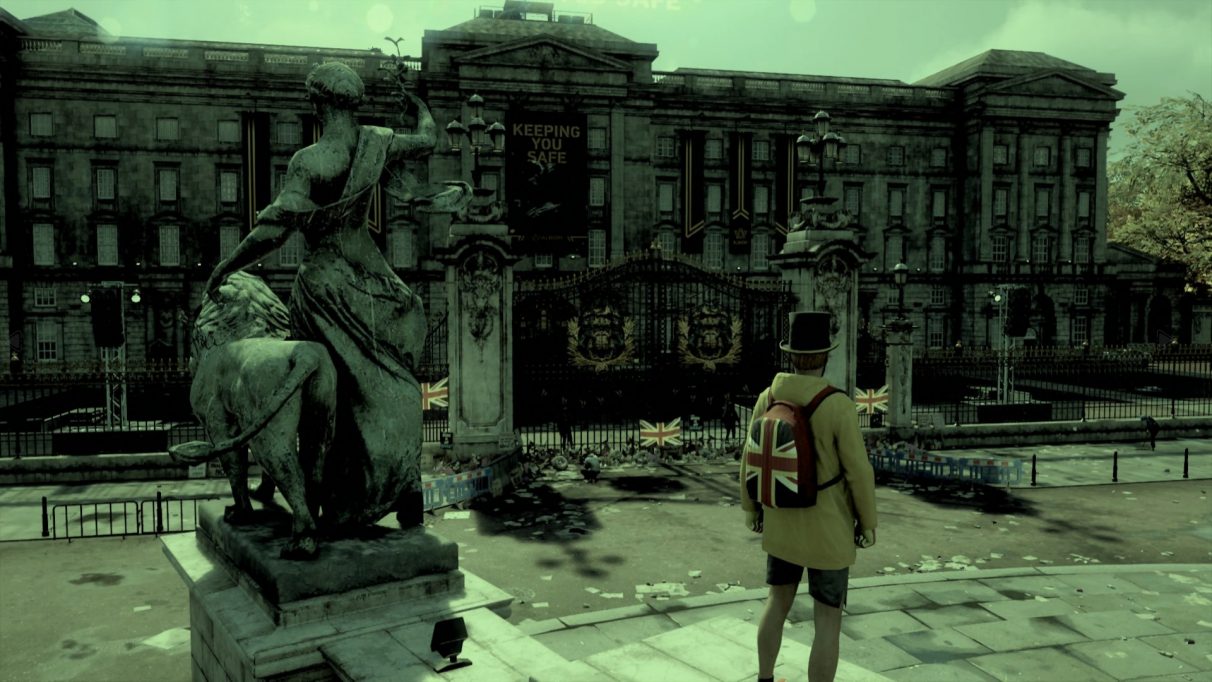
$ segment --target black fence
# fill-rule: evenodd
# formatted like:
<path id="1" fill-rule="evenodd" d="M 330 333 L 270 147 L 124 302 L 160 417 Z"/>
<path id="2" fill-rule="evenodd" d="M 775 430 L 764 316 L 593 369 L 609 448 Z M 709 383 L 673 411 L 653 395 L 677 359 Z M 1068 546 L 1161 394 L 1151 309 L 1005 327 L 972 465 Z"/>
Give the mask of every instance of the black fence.
<path id="1" fill-rule="evenodd" d="M 146 534 L 157 535 L 170 533 L 193 532 L 197 525 L 197 510 L 199 502 L 223 499 L 220 495 L 163 496 L 158 492 L 154 498 L 127 499 L 85 500 L 50 503 L 46 497 L 42 497 L 42 537 L 68 540 L 91 537 L 121 537 Z"/>

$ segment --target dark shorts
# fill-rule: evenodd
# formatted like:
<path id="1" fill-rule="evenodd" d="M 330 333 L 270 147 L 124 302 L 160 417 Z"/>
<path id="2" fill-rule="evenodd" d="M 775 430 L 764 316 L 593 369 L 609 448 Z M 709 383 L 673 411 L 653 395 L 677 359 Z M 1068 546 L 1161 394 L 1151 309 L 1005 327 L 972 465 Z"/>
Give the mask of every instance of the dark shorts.
<path id="1" fill-rule="evenodd" d="M 835 570 L 807 569 L 810 595 L 815 599 L 829 606 L 840 608 L 846 604 L 849 567 Z M 791 563 L 768 554 L 766 583 L 770 585 L 779 585 L 798 584 L 803 577 L 804 567 Z"/>

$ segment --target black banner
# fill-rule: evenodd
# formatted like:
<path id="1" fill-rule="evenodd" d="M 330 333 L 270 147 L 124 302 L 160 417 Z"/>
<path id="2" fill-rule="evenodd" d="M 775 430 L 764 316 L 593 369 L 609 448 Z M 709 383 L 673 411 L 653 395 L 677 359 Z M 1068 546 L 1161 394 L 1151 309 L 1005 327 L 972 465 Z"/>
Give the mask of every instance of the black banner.
<path id="1" fill-rule="evenodd" d="M 247 227 L 251 230 L 255 225 L 255 219 L 258 212 L 272 201 L 271 190 L 271 157 L 269 143 L 269 113 L 242 112 L 242 140 L 243 174 L 245 185 Z"/>
<path id="2" fill-rule="evenodd" d="M 686 252 L 701 253 L 703 231 L 705 224 L 705 192 L 703 156 L 705 144 L 705 131 L 681 131 L 680 136 L 681 157 L 683 248 Z"/>
<path id="3" fill-rule="evenodd" d="M 584 241 L 587 237 L 586 214 L 588 198 L 587 147 L 586 116 L 582 114 L 511 111 L 506 117 L 505 149 L 509 231 L 521 248 L 528 252 L 566 253 L 575 249 L 584 251 Z"/>
<path id="4" fill-rule="evenodd" d="M 730 194 L 730 235 L 729 244 L 731 253 L 749 253 L 750 241 L 753 218 L 753 192 L 751 155 L 752 145 L 752 133 L 731 132 L 731 154 L 729 178 Z"/>
<path id="5" fill-rule="evenodd" d="M 776 174 L 772 218 L 777 231 L 784 236 L 790 229 L 790 221 L 797 211 L 798 198 L 795 191 L 796 165 L 793 135 L 777 135 L 775 143 L 775 160 Z"/>

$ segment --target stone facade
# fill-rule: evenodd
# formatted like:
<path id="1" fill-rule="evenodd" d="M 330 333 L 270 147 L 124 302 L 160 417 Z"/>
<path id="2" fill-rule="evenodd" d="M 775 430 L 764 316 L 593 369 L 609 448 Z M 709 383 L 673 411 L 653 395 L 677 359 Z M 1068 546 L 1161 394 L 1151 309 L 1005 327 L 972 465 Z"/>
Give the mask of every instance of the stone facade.
<path id="1" fill-rule="evenodd" d="M 858 247 L 874 256 L 858 276 L 859 334 L 876 334 L 896 307 L 890 267 L 903 258 L 912 270 L 906 295 L 917 346 L 990 345 L 1000 332 L 986 291 L 1003 283 L 1033 288 L 1040 342 L 1061 345 L 1154 341 L 1158 331 L 1188 341 L 1199 304 L 1180 298 L 1183 274 L 1106 243 L 1106 143 L 1119 99 L 1114 76 L 1038 53 L 991 50 L 912 85 L 893 80 L 680 69 L 670 73 L 652 72 L 658 46 L 634 42 L 570 15 L 522 19 L 489 10 L 455 27 L 425 33 L 421 58 L 407 61 L 439 125 L 471 119 L 464 102 L 474 91 L 486 100 L 485 120 L 502 120 L 511 109 L 583 113 L 591 136 L 586 173 L 602 194 L 591 199 L 575 253 L 545 261 L 525 254 L 516 267 L 518 278 L 594 267 L 665 238 L 682 251 L 679 131 L 704 132 L 705 234 L 725 243 L 715 267 L 751 278 L 779 277 L 765 257 L 779 252 L 784 236 L 775 223 L 776 135 L 798 135 L 817 110 L 826 110 L 849 144 L 838 163 L 827 168 L 826 191 L 854 216 Z M 140 288 L 144 299 L 126 313 L 130 358 L 184 359 L 188 350 L 186 323 L 198 303 L 201 285 L 237 227 L 243 235 L 253 211 L 267 201 L 294 150 L 313 139 L 315 123 L 298 87 L 313 63 L 337 58 L 357 69 L 369 89 L 363 122 L 408 127 L 394 114 L 393 86 L 378 69 L 390 63 L 383 52 L 166 40 L 111 39 L 89 17 L 70 11 L 22 20 L 2 12 L 4 97 L 1 176 L 6 206 L 0 231 L 0 278 L 6 281 L 9 338 L 26 362 L 95 360 L 88 310 L 78 296 L 101 281 L 122 281 Z M 374 216 L 379 240 L 407 283 L 425 298 L 431 320 L 441 317 L 443 266 L 436 256 L 448 237 L 449 217 L 413 216 L 384 194 Z M 731 225 L 730 133 L 752 134 L 752 183 L 767 205 L 754 205 L 750 251 L 731 252 L 727 243 Z M 471 178 L 472 155 L 442 146 L 417 173 L 424 179 Z M 294 265 L 289 257 L 272 256 L 256 272 L 285 295 Z M 791 202 L 816 186 L 816 169 L 801 168 L 793 174 Z M 116 225 L 115 266 L 99 252 L 100 225 Z M 503 160 L 482 156 L 484 171 L 504 191 Z M 163 256 L 175 234 L 179 253 Z"/>

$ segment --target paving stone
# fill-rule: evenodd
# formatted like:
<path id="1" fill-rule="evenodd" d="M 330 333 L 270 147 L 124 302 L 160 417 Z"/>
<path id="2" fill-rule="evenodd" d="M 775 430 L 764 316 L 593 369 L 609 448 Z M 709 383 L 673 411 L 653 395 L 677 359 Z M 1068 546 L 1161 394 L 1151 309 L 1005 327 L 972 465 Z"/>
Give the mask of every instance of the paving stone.
<path id="1" fill-rule="evenodd" d="M 951 583 L 920 585 L 912 588 L 935 604 L 946 606 L 968 603 L 983 602 L 990 602 L 1008 598 L 1003 594 L 976 581 L 952 582 Z"/>
<path id="2" fill-rule="evenodd" d="M 1128 573 L 1117 576 L 1140 587 L 1144 590 L 1150 590 L 1163 593 L 1186 594 L 1192 592 L 1197 586 L 1212 587 L 1211 574 L 1202 573 L 1170 571 L 1154 571 L 1146 573 Z"/>
<path id="3" fill-rule="evenodd" d="M 1095 640 L 1168 634 L 1174 633 L 1171 629 L 1150 620 L 1137 617 L 1132 611 L 1123 610 L 1064 615 L 1055 618 L 1058 622 L 1080 633 L 1090 640 Z"/>
<path id="4" fill-rule="evenodd" d="M 679 628 L 677 623 L 665 614 L 656 614 L 647 616 L 600 623 L 596 626 L 598 630 L 620 644 L 627 644 L 643 640 L 650 637 Z"/>
<path id="5" fill-rule="evenodd" d="M 906 609 L 905 612 L 932 628 L 941 628 L 974 623 L 999 621 L 999 617 L 991 613 L 978 604 L 961 604 L 952 606 L 914 609 Z"/>
<path id="6" fill-rule="evenodd" d="M 580 682 L 616 682 L 615 678 L 581 661 L 574 661 L 536 670 L 529 673 L 531 682 L 567 682 L 573 680 Z"/>
<path id="7" fill-rule="evenodd" d="M 1017 651 L 980 656 L 968 659 L 968 663 L 999 680 L 1048 681 L 1114 682 L 1115 678 L 1109 676 L 1080 660 L 1060 650 L 1048 648 L 1027 652 Z"/>
<path id="8" fill-rule="evenodd" d="M 979 582 L 1014 599 L 1021 599 L 1025 596 L 1035 596 L 1054 597 L 1064 593 L 1072 592 L 1071 586 L 1060 582 L 1055 576 L 1034 575 L 991 579 L 980 579 Z"/>
<path id="9" fill-rule="evenodd" d="M 883 611 L 902 610 L 929 606 L 934 604 L 921 594 L 907 586 L 894 585 L 888 586 L 867 588 L 858 590 L 849 589 L 845 611 L 848 614 L 863 614 Z"/>
<path id="10" fill-rule="evenodd" d="M 469 639 L 473 639 L 483 646 L 491 647 L 527 636 L 516 626 L 485 608 L 481 608 L 460 614 L 464 619 Z"/>
<path id="11" fill-rule="evenodd" d="M 955 630 L 996 652 L 1001 652 L 1040 647 L 1053 646 L 1083 641 L 1084 636 L 1056 622 L 1053 617 L 1016 619 L 993 623 L 983 623 L 959 626 Z"/>
<path id="12" fill-rule="evenodd" d="M 986 674 L 966 661 L 958 660 L 947 663 L 914 665 L 893 670 L 883 671 L 884 675 L 899 682 L 991 682 L 997 679 Z"/>
<path id="13" fill-rule="evenodd" d="M 709 629 L 697 625 L 663 633 L 644 639 L 645 643 L 692 667 L 725 680 L 731 680 L 753 673 L 757 662 L 756 642 L 742 643 L 733 641 Z"/>
<path id="14" fill-rule="evenodd" d="M 1142 637 L 1141 641 L 1161 651 L 1168 651 L 1174 653 L 1176 659 L 1181 660 L 1190 664 L 1199 670 L 1212 671 L 1212 631 L 1205 630 L 1201 632 L 1191 632 Z M 1188 644 L 1186 640 L 1193 640 L 1194 644 Z"/>
<path id="15" fill-rule="evenodd" d="M 979 606 L 1005 620 L 1065 615 L 1076 612 L 1076 607 L 1061 598 L 1051 598 L 1041 601 L 1036 599 L 1003 601 L 983 603 Z"/>
<path id="16" fill-rule="evenodd" d="M 595 625 L 600 623 L 649 615 L 656 612 L 647 603 L 575 614 L 559 618 L 567 627 L 576 627 L 584 625 Z"/>
<path id="17" fill-rule="evenodd" d="M 1122 610 L 1137 611 L 1143 611 L 1146 609 L 1132 599 L 1132 595 L 1114 594 L 1096 594 L 1092 595 L 1078 594 L 1071 594 L 1062 597 L 1063 601 L 1071 605 L 1076 612 L 1087 613 Z"/>
<path id="18" fill-rule="evenodd" d="M 1195 672 L 1191 665 L 1183 661 L 1165 657 L 1156 649 L 1147 644 L 1133 639 L 1127 640 L 1095 641 L 1070 645 L 1063 648 L 1073 655 L 1116 679 L 1125 680 L 1141 677 Z"/>
<path id="19" fill-rule="evenodd" d="M 946 663 L 954 659 L 962 658 L 993 653 L 990 649 L 961 634 L 952 628 L 947 627 L 887 637 L 886 641 L 918 659 L 923 663 Z"/>
<path id="20" fill-rule="evenodd" d="M 547 648 L 536 640 L 529 637 L 522 637 L 495 644 L 490 649 L 495 656 L 515 670 L 523 672 L 563 664 L 567 662 L 563 657 Z"/>
<path id="21" fill-rule="evenodd" d="M 1142 607 L 1138 610 L 1154 609 L 1157 616 L 1156 621 L 1176 632 L 1189 631 L 1212 631 L 1199 622 L 1212 622 L 1212 618 L 1208 616 L 1210 610 L 1209 606 L 1188 601 L 1203 598 L 1197 595 L 1160 594 L 1162 595 L 1139 595 L 1133 598 L 1134 602 Z"/>
<path id="22" fill-rule="evenodd" d="M 570 628 L 534 636 L 537 641 L 569 661 L 580 660 L 597 653 L 609 650 L 618 646 L 617 642 L 604 634 L 594 626 L 585 626 L 577 628 Z"/>
<path id="23" fill-rule="evenodd" d="M 585 663 L 609 675 L 611 679 L 620 682 L 652 682 L 657 679 L 666 682 L 709 682 L 723 679 L 718 677 L 706 674 L 701 670 L 694 668 L 643 642 L 638 642 L 615 649 L 594 654 L 584 659 Z"/>
<path id="24" fill-rule="evenodd" d="M 851 637 L 860 640 L 918 631 L 929 629 L 925 624 L 900 611 L 890 611 L 845 617 L 842 621 L 842 632 Z"/>
<path id="25" fill-rule="evenodd" d="M 670 611 L 665 614 L 682 626 L 688 626 L 706 620 L 723 616 L 735 617 L 741 620 L 749 620 L 756 624 L 760 616 L 763 605 L 757 602 L 738 602 L 729 604 L 692 609 L 683 611 Z"/>
<path id="26" fill-rule="evenodd" d="M 516 625 L 525 635 L 532 636 L 566 628 L 564 623 L 558 618 L 541 620 L 537 621 L 530 619 L 524 619 Z"/>
<path id="27" fill-rule="evenodd" d="M 440 682 L 441 678 L 431 668 L 384 631 L 377 631 L 362 635 L 343 639 L 320 647 L 324 657 L 340 672 L 341 678 L 357 682 L 387 682 L 398 679 L 416 680 L 420 682 Z"/>
<path id="28" fill-rule="evenodd" d="M 504 682 L 527 682 L 529 676 L 509 665 L 489 650 L 481 646 L 473 640 L 465 640 L 460 657 L 473 661 L 473 665 L 442 673 L 441 679 L 454 682 L 478 682 L 484 680 L 490 680 Z M 409 678 L 395 677 L 396 680 Z"/>
<path id="29" fill-rule="evenodd" d="M 1094 574 L 1090 575 L 1057 575 L 1057 579 L 1072 588 L 1071 592 L 1081 589 L 1083 594 L 1087 595 L 1110 594 L 1134 594 L 1143 591 L 1140 586 L 1114 576 L 1105 574 Z"/>

